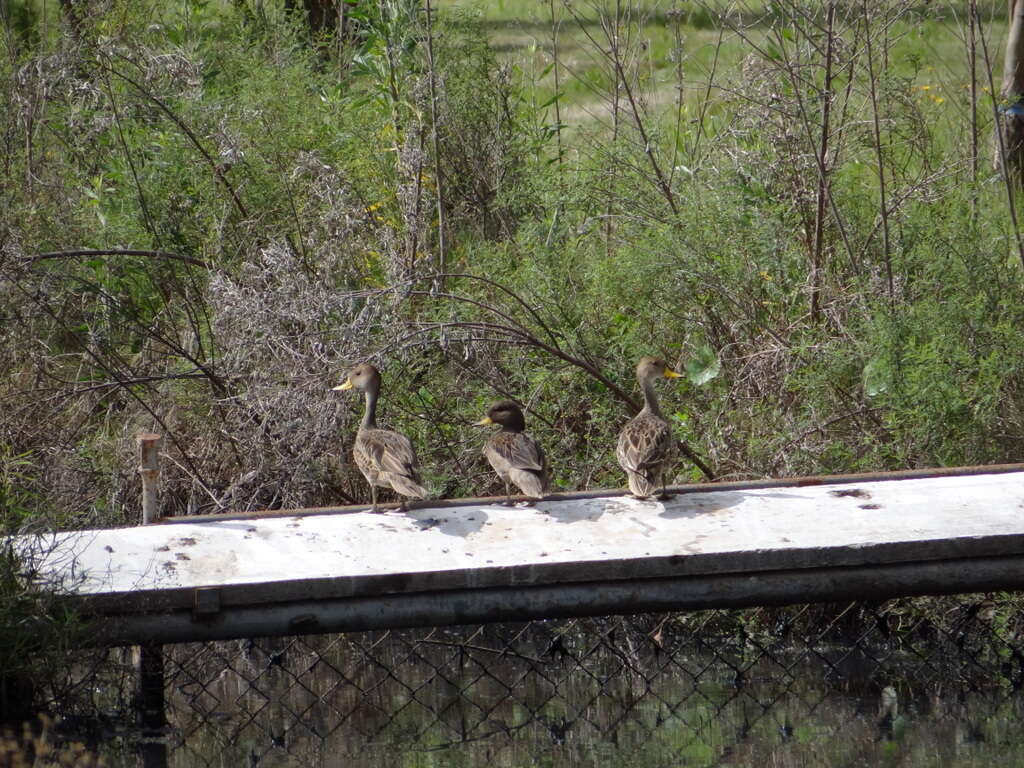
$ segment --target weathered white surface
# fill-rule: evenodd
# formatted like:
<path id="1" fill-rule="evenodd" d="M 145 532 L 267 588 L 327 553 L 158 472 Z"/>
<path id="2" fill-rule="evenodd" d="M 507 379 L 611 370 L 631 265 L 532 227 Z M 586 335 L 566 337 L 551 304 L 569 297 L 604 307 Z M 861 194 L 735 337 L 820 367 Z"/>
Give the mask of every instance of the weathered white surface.
<path id="1" fill-rule="evenodd" d="M 97 597 L 106 610 L 189 607 L 195 587 L 220 586 L 225 605 L 446 589 L 540 584 L 935 560 L 960 557 L 1024 554 L 1024 472 L 1002 474 L 895 480 L 836 485 L 686 493 L 664 503 L 621 497 L 549 501 L 533 507 L 490 505 L 375 514 L 361 513 L 214 521 L 58 534 L 41 570 L 49 578 L 70 583 L 79 594 Z"/>

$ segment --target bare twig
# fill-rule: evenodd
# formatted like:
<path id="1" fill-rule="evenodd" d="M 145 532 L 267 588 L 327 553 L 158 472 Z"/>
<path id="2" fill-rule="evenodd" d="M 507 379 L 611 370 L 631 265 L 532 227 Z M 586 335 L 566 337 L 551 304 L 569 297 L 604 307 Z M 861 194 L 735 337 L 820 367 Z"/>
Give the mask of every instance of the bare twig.
<path id="1" fill-rule="evenodd" d="M 137 402 L 153 419 L 178 449 L 195 476 L 199 477 L 199 469 L 192 460 L 184 446 L 180 444 L 173 429 L 164 420 L 150 405 L 146 400 L 139 395 L 128 381 L 130 377 L 126 377 L 106 360 L 87 346 L 82 349 L 99 369 L 103 371 L 120 385 L 121 389 Z M 28 292 L 19 283 L 15 283 L 16 289 L 20 292 L 59 325 L 64 326 L 64 322 L 56 313 L 49 303 Z"/>
<path id="2" fill-rule="evenodd" d="M 824 245 L 824 219 L 828 190 L 827 177 L 829 172 L 828 159 L 829 120 L 832 100 L 832 68 L 834 41 L 835 2 L 831 0 L 828 5 L 827 16 L 827 41 L 825 59 L 825 78 L 821 94 L 822 108 L 820 139 L 818 149 L 818 175 L 813 247 L 811 266 L 811 320 L 815 323 L 820 322 L 821 278 L 823 249 Z"/>
<path id="3" fill-rule="evenodd" d="M 667 179 L 663 172 L 655 154 L 655 149 L 652 138 L 647 130 L 643 114 L 635 90 L 625 70 L 618 38 L 617 31 L 607 33 L 609 38 L 609 46 L 606 50 L 595 38 L 584 21 L 570 3 L 566 2 L 564 4 L 584 34 L 595 47 L 613 66 L 619 84 L 622 88 L 630 105 L 630 113 L 644 146 L 643 150 L 650 164 L 658 187 L 674 215 L 678 215 L 678 210 L 674 195 Z M 618 23 L 618 15 L 616 21 L 616 30 Z"/>
<path id="4" fill-rule="evenodd" d="M 222 185 L 229 194 L 242 218 L 249 219 L 249 213 L 234 187 L 225 176 L 221 164 L 217 163 L 193 131 L 168 105 L 148 89 L 136 80 L 107 64 L 99 65 L 108 72 L 126 81 L 155 104 L 178 126 L 200 153 L 210 167 L 216 180 Z"/>
<path id="5" fill-rule="evenodd" d="M 978 215 L 978 196 L 977 187 L 979 166 L 978 107 L 977 69 L 977 32 L 979 23 L 978 14 L 977 0 L 969 0 L 968 7 L 968 44 L 970 103 L 970 123 L 971 141 L 970 146 L 971 194 L 971 217 L 972 223 L 976 224 Z"/>
<path id="6" fill-rule="evenodd" d="M 160 244 L 160 236 L 156 228 L 155 223 L 151 215 L 144 190 L 140 181 L 134 161 L 124 136 L 120 115 L 114 93 L 110 83 L 109 75 L 104 73 L 104 82 L 110 102 L 119 141 L 130 169 L 141 209 L 148 229 L 158 245 Z"/>
<path id="7" fill-rule="evenodd" d="M 886 183 L 885 160 L 883 151 L 877 91 L 877 82 L 875 73 L 872 44 L 871 23 L 868 7 L 868 0 L 864 0 L 862 8 L 865 32 L 864 36 L 868 71 L 868 89 L 872 107 L 874 148 L 876 157 L 879 188 L 879 204 L 883 238 L 883 255 L 886 269 L 889 297 L 891 303 L 895 301 L 895 292 L 891 256 L 889 221 L 886 198 Z M 834 14 L 834 8 L 830 8 L 830 14 Z"/>
<path id="8" fill-rule="evenodd" d="M 530 314 L 546 332 L 551 341 L 545 341 L 517 319 L 508 311 L 480 300 L 450 292 L 436 292 L 424 290 L 402 290 L 403 294 L 447 301 L 472 306 L 497 318 L 499 322 L 480 320 L 429 321 L 420 323 L 412 331 L 393 342 L 394 346 L 399 346 L 425 334 L 443 332 L 447 329 L 456 328 L 479 332 L 483 334 L 497 334 L 498 338 L 538 349 L 583 371 L 603 385 L 635 414 L 640 410 L 641 405 L 639 399 L 631 395 L 607 376 L 584 348 L 582 354 L 574 354 L 564 349 L 536 311 L 513 291 L 487 278 L 459 273 L 461 277 L 479 280 L 497 288 L 510 297 L 520 306 L 526 308 Z M 680 449 L 710 480 L 715 475 L 707 465 L 684 441 L 680 441 Z M 417 279 L 423 280 L 437 280 L 436 274 Z"/>
<path id="9" fill-rule="evenodd" d="M 23 260 L 29 264 L 50 259 L 77 258 L 103 256 L 141 256 L 151 258 L 178 261 L 211 270 L 211 266 L 206 262 L 196 258 L 168 252 L 142 249 L 78 249 L 62 251 L 48 252 L 27 257 Z"/>
<path id="10" fill-rule="evenodd" d="M 435 185 L 436 203 L 438 218 L 438 254 L 434 272 L 442 275 L 447 267 L 446 260 L 446 237 L 445 233 L 446 223 L 442 180 L 441 159 L 439 150 L 436 81 L 436 76 L 433 45 L 432 11 L 431 0 L 425 0 L 428 71 L 431 117 L 431 139 L 435 165 Z M 443 282 L 437 285 L 438 289 L 443 289 Z"/>

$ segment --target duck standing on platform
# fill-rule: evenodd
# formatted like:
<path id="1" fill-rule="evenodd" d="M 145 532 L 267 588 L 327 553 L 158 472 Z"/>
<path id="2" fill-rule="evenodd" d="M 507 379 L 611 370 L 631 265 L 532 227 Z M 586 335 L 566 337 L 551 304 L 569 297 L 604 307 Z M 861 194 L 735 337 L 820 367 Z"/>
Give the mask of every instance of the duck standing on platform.
<path id="1" fill-rule="evenodd" d="M 353 389 L 365 393 L 365 410 L 353 445 L 353 456 L 355 463 L 371 487 L 372 511 L 377 512 L 377 487 L 391 488 L 403 496 L 423 499 L 428 493 L 420 484 L 416 455 L 411 443 L 407 437 L 395 431 L 378 427 L 376 421 L 376 406 L 380 389 L 381 375 L 377 368 L 368 363 L 363 363 L 350 371 L 344 383 L 332 389 L 343 390 Z"/>
<path id="2" fill-rule="evenodd" d="M 483 451 L 492 467 L 505 484 L 506 503 L 511 507 L 510 483 L 514 483 L 523 494 L 534 499 L 541 499 L 546 492 L 549 480 L 544 452 L 534 439 L 525 433 L 525 418 L 518 405 L 510 401 L 502 401 L 492 406 L 482 420 L 477 422 L 478 426 L 498 424 L 503 428 L 489 437 L 485 444 Z"/>
<path id="3" fill-rule="evenodd" d="M 644 399 L 644 405 L 640 413 L 628 422 L 620 432 L 616 453 L 619 464 L 626 470 L 630 492 L 638 498 L 646 498 L 656 493 L 660 487 L 664 498 L 664 475 L 670 467 L 676 455 L 676 445 L 669 426 L 661 413 L 654 385 L 656 379 L 681 377 L 662 360 L 652 357 L 642 357 L 637 366 L 636 374 Z"/>

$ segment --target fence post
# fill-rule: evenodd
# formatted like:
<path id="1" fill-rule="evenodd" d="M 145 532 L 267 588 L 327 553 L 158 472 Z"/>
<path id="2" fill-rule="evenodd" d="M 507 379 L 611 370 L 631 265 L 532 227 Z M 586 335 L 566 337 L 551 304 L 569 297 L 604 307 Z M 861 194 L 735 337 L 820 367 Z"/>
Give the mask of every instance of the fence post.
<path id="1" fill-rule="evenodd" d="M 144 739 L 143 750 L 144 765 L 149 766 L 166 766 L 166 746 L 161 736 L 166 723 L 164 692 L 164 668 L 162 646 L 158 641 L 138 646 L 137 664 L 139 685 L 137 695 L 140 722 Z M 142 481 L 142 521 L 144 525 L 154 523 L 158 518 L 159 449 L 162 437 L 152 433 L 141 433 L 136 436 L 139 455 L 139 471 Z"/>
<path id="2" fill-rule="evenodd" d="M 142 501 L 142 521 L 144 525 L 155 522 L 158 516 L 158 501 L 157 492 L 159 476 L 159 464 L 158 455 L 160 444 L 162 439 L 160 435 L 152 433 L 141 433 L 136 436 L 139 452 L 139 472 L 141 476 L 143 488 Z"/>

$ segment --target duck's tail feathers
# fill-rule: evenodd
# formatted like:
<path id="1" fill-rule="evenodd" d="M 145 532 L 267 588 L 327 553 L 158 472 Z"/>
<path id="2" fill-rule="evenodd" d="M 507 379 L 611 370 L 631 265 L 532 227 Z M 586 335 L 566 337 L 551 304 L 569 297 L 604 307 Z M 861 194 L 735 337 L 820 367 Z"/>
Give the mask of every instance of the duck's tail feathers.
<path id="1" fill-rule="evenodd" d="M 627 473 L 629 488 L 633 495 L 640 498 L 645 498 L 657 493 L 659 489 L 656 483 L 656 479 L 650 476 L 631 471 Z"/>
<path id="2" fill-rule="evenodd" d="M 393 473 L 388 473 L 387 479 L 394 490 L 407 497 L 423 499 L 428 496 L 428 491 L 411 478 Z"/>
<path id="3" fill-rule="evenodd" d="M 509 472 L 509 477 L 522 492 L 525 495 L 532 498 L 542 498 L 545 494 L 545 484 L 543 479 L 539 473 L 533 471 L 513 468 Z"/>

